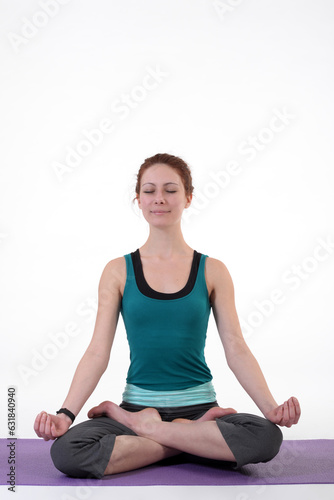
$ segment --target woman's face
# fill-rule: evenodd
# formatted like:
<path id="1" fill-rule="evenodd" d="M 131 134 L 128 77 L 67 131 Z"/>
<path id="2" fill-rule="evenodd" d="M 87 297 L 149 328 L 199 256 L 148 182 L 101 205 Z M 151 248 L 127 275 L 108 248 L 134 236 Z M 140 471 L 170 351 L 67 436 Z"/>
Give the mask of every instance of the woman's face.
<path id="1" fill-rule="evenodd" d="M 154 226 L 169 226 L 180 222 L 182 214 L 184 209 L 189 207 L 192 196 L 186 196 L 182 179 L 176 170 L 164 164 L 156 164 L 145 170 L 142 176 L 139 196 L 137 196 L 138 204 L 142 211 L 147 222 Z"/>

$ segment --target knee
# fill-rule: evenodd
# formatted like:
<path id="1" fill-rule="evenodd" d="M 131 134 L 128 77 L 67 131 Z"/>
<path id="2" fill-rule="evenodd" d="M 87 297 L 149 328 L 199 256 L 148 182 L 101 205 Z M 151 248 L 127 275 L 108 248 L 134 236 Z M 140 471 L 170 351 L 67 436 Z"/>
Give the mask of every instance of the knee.
<path id="1" fill-rule="evenodd" d="M 274 424 L 265 418 L 250 414 L 240 413 L 228 415 L 217 420 L 218 425 L 228 445 L 236 458 L 237 468 L 252 463 L 267 462 L 276 456 L 279 451 L 283 438 L 281 430 Z"/>
<path id="2" fill-rule="evenodd" d="M 280 428 L 268 420 L 263 419 L 263 426 L 261 434 L 259 437 L 259 448 L 258 452 L 259 454 L 257 458 L 259 462 L 267 462 L 273 459 L 278 453 L 280 449 L 283 440 L 283 436 Z"/>
<path id="3" fill-rule="evenodd" d="M 55 440 L 50 449 L 51 458 L 55 467 L 62 473 L 72 477 L 83 478 L 94 477 L 86 471 L 81 463 L 80 452 L 77 448 L 75 441 L 71 440 L 66 434 Z"/>
<path id="4" fill-rule="evenodd" d="M 51 447 L 50 452 L 51 458 L 55 467 L 63 473 L 72 476 L 72 466 L 71 461 L 73 464 L 73 452 L 71 444 L 71 441 L 66 438 L 66 435 L 64 435 L 55 440 Z"/>

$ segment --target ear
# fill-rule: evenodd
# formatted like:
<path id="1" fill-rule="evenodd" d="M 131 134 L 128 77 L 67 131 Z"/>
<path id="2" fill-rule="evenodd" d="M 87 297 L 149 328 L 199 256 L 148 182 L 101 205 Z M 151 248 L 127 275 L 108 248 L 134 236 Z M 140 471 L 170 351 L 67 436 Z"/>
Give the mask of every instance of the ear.
<path id="1" fill-rule="evenodd" d="M 185 207 L 186 208 L 188 208 L 190 206 L 192 199 L 192 194 L 191 194 L 187 196 L 186 195 L 186 199 L 187 201 Z"/>
<path id="2" fill-rule="evenodd" d="M 140 198 L 138 194 L 136 194 L 136 198 L 138 205 L 138 206 L 141 210 L 141 205 Z"/>

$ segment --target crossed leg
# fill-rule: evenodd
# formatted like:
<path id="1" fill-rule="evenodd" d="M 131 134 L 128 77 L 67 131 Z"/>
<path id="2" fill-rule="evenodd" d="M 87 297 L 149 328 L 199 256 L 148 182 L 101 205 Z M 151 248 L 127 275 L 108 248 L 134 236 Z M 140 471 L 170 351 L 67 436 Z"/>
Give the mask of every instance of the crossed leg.
<path id="1" fill-rule="evenodd" d="M 111 457 L 103 475 L 120 473 L 136 469 L 184 452 L 206 458 L 235 462 L 235 458 L 223 437 L 214 419 L 236 412 L 230 408 L 226 409 L 218 407 L 212 408 L 197 420 L 177 419 L 171 422 L 163 422 L 157 410 L 149 408 L 136 412 L 128 412 L 112 402 L 106 401 L 88 411 L 88 418 L 104 416 L 114 419 L 133 430 L 138 436 L 117 436 Z"/>

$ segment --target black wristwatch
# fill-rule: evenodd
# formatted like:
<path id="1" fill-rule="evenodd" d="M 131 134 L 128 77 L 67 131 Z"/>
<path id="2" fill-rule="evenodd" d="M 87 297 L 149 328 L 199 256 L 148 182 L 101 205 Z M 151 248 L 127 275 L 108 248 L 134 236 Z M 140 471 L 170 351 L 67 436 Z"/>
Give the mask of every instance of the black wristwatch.
<path id="1" fill-rule="evenodd" d="M 66 408 L 61 408 L 60 410 L 56 411 L 56 414 L 64 413 L 65 414 L 72 420 L 72 424 L 73 423 L 75 419 L 75 415 L 70 411 Z"/>

